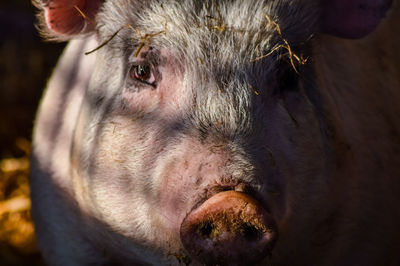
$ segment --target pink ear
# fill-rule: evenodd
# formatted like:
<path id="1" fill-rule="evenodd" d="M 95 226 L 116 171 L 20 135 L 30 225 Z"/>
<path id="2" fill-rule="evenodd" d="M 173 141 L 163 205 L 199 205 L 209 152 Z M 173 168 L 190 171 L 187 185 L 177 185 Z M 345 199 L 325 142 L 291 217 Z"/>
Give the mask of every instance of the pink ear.
<path id="1" fill-rule="evenodd" d="M 354 39 L 361 38 L 372 32 L 384 17 L 388 9 L 391 7 L 393 0 L 322 0 L 322 32 L 330 34 L 340 37 Z"/>
<path id="2" fill-rule="evenodd" d="M 44 10 L 44 16 L 47 27 L 52 32 L 57 35 L 70 36 L 76 35 L 82 33 L 88 32 L 94 29 L 95 25 L 95 17 L 101 2 L 101 0 L 42 0 L 42 6 Z"/>

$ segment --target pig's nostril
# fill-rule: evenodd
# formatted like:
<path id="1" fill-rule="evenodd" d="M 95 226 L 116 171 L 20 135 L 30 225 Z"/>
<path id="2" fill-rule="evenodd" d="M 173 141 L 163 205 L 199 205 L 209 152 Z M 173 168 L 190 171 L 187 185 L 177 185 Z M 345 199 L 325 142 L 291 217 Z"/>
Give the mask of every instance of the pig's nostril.
<path id="1" fill-rule="evenodd" d="M 199 234 L 200 235 L 206 238 L 208 238 L 212 237 L 212 234 L 215 228 L 215 226 L 212 222 L 208 221 L 202 223 L 198 226 L 198 230 Z"/>
<path id="2" fill-rule="evenodd" d="M 257 226 L 247 223 L 243 223 L 242 226 L 241 230 L 244 237 L 246 239 L 251 242 L 257 241 L 261 239 L 262 238 L 264 233 L 265 233 L 265 229 L 256 227 Z"/>
<path id="3" fill-rule="evenodd" d="M 244 193 L 233 191 L 227 191 L 216 194 L 190 213 L 182 222 L 180 231 L 182 244 L 191 256 L 200 262 L 207 265 L 248 265 L 258 262 L 268 255 L 273 247 L 277 237 L 277 232 L 275 224 L 272 218 L 269 214 L 255 199 Z"/>

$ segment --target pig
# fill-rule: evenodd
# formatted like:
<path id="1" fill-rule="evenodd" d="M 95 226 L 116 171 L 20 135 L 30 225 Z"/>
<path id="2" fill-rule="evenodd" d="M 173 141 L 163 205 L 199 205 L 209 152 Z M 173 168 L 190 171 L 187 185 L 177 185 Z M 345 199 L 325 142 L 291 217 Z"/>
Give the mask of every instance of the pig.
<path id="1" fill-rule="evenodd" d="M 399 2 L 389 0 L 234 0 L 196 1 L 148 0 L 35 0 L 42 34 L 48 39 L 69 42 L 49 82 L 35 122 L 31 168 L 32 212 L 39 246 L 48 265 L 316 265 L 320 266 L 373 265 L 400 265 L 400 19 Z"/>

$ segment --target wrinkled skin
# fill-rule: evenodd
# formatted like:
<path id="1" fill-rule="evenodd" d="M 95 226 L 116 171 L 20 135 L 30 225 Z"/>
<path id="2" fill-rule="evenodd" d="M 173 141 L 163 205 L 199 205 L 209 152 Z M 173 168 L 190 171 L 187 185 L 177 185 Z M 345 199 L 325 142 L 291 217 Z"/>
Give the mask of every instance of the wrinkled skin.
<path id="1" fill-rule="evenodd" d="M 364 18 L 365 24 L 353 19 L 336 24 L 334 15 L 342 1 L 216 1 L 147 2 L 131 1 L 72 1 L 88 18 L 79 15 L 62 23 L 73 14 L 71 4 L 61 1 L 35 2 L 43 11 L 42 18 L 43 30 L 47 36 L 61 40 L 71 39 L 50 81 L 39 111 L 35 128 L 31 178 L 33 213 L 39 244 L 49 265 L 188 265 L 217 264 L 195 256 L 182 242 L 181 224 L 190 213 L 219 192 L 229 190 L 241 191 L 253 199 L 274 223 L 274 233 L 279 236 L 267 252 L 254 263 L 261 265 L 399 265 L 400 231 L 400 155 L 400 104 L 400 38 L 400 14 L 397 2 L 383 1 L 375 15 L 363 11 L 372 9 L 380 1 L 368 1 L 361 12 L 355 0 L 335 19 Z M 243 264 L 226 259 L 218 264 Z M 88 56 L 83 53 L 106 44 Z M 147 66 L 143 73 L 137 68 Z"/>

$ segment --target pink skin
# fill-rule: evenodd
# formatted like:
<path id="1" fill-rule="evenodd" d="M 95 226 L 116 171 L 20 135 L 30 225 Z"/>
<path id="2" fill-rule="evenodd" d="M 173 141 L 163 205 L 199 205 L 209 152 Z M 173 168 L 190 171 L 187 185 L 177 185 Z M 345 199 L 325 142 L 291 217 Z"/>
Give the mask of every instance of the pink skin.
<path id="1" fill-rule="evenodd" d="M 160 178 L 161 184 L 159 188 L 159 195 L 160 211 L 170 225 L 172 231 L 179 235 L 180 225 L 187 212 L 191 210 L 196 203 L 204 199 L 200 197 L 209 197 L 212 195 L 211 188 L 214 187 L 230 186 L 234 187 L 238 183 L 227 182 L 221 184 L 221 177 L 226 176 L 225 169 L 227 161 L 229 157 L 229 153 L 221 148 L 206 147 L 194 140 L 190 139 L 185 139 L 180 146 L 185 148 L 184 150 L 175 155 L 176 160 L 172 160 L 166 164 L 162 170 L 163 174 Z M 192 194 L 197 195 L 193 198 L 188 198 L 188 191 L 198 190 L 198 192 Z"/>

